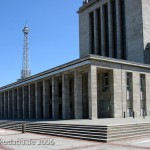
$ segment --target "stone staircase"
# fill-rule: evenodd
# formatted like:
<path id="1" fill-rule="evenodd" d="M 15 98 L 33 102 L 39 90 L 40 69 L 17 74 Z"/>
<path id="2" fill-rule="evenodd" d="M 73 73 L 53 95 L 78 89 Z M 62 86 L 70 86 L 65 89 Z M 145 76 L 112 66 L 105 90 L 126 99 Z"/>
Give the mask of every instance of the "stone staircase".
<path id="1" fill-rule="evenodd" d="M 12 121 L 7 121 L 3 122 L 0 122 L 0 128 L 13 130 L 22 131 L 22 125 L 23 123 L 26 124 L 26 132 L 36 133 L 41 134 L 56 136 L 66 137 L 70 138 L 74 138 L 86 140 L 90 140 L 104 142 L 109 142 L 127 138 L 132 138 L 145 135 L 150 135 L 150 123 L 131 124 L 121 125 L 106 126 L 88 125 L 63 124 L 49 123 L 30 122 Z"/>

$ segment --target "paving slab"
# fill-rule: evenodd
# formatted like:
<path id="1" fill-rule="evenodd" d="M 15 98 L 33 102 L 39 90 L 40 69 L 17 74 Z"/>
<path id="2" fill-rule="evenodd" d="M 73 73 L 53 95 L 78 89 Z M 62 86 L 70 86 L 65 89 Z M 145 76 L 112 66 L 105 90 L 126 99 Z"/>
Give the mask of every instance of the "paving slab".
<path id="1" fill-rule="evenodd" d="M 2 129 L 0 129 L 0 150 L 34 150 L 32 149 L 41 150 L 47 150 L 45 149 L 54 150 L 143 150 L 149 150 L 150 148 L 150 136 L 144 137 L 140 137 L 137 139 L 131 139 L 121 140 L 116 142 L 106 143 L 96 142 L 83 140 L 73 139 L 60 137 L 41 135 L 37 134 L 29 133 L 22 134 L 21 132 L 17 131 Z"/>
<path id="2" fill-rule="evenodd" d="M 20 122 L 24 121 L 27 122 L 25 121 L 32 123 L 32 122 L 35 123 L 35 122 L 38 123 L 50 123 L 63 124 L 67 124 L 84 125 L 93 125 L 110 126 L 121 125 L 132 124 L 149 123 L 150 123 L 150 117 L 145 117 L 145 120 L 143 117 L 139 117 L 137 118 L 111 118 L 97 119 L 93 120 L 85 119 L 81 119 L 77 120 L 79 119 L 67 120 L 58 120 L 54 121 L 50 120 L 0 120 L 0 122 L 9 121 L 7 122 L 12 121 L 16 121 Z"/>

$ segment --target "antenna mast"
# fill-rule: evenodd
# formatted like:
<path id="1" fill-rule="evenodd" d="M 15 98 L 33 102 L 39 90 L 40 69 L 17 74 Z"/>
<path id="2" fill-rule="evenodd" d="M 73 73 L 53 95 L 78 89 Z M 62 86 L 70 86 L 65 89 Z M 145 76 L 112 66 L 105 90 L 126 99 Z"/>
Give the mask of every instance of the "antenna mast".
<path id="1" fill-rule="evenodd" d="M 29 51 L 28 44 L 28 37 L 29 29 L 27 25 L 26 25 L 22 31 L 23 31 L 24 35 L 24 42 L 23 57 L 22 68 L 21 75 L 21 79 L 26 79 L 24 78 L 30 77 L 31 71 L 30 73 L 29 64 L 29 56 L 28 49 Z"/>

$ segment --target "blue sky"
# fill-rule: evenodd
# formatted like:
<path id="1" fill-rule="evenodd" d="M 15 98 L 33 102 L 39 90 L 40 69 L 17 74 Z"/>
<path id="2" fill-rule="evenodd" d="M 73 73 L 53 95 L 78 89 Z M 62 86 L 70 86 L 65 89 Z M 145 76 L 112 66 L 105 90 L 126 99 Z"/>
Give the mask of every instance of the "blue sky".
<path id="1" fill-rule="evenodd" d="M 30 66 L 32 74 L 33 75 L 51 68 L 65 63 L 78 58 L 79 56 L 79 36 L 78 29 L 79 31 L 78 22 L 78 15 L 76 12 L 82 4 L 82 0 L 59 0 L 55 1 L 49 0 L 0 0 L 0 16 L 1 20 L 0 27 L 1 25 L 0 38 L 0 87 L 16 81 L 21 75 L 22 64 L 23 46 L 23 35 L 22 30 L 25 25 L 27 20 L 30 29 L 29 40 Z"/>

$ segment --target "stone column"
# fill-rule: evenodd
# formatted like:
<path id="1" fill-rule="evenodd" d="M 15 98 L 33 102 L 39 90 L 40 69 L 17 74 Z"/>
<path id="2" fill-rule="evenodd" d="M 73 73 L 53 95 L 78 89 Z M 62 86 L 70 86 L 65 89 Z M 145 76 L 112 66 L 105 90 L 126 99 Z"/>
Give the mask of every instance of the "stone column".
<path id="1" fill-rule="evenodd" d="M 115 0 L 116 4 L 116 27 L 117 41 L 116 39 L 117 43 L 117 58 L 121 58 L 121 25 L 120 21 L 121 17 L 121 14 L 119 6 L 119 1 L 121 0 Z"/>
<path id="2" fill-rule="evenodd" d="M 141 94 L 140 89 L 140 76 L 139 72 L 133 72 L 132 75 L 133 73 L 132 79 L 133 77 L 132 81 L 133 79 L 133 86 L 132 84 L 133 88 L 133 111 L 135 112 L 135 116 L 139 117 L 140 115 L 141 110 L 140 109 L 140 99 L 141 101 L 140 94 Z"/>
<path id="3" fill-rule="evenodd" d="M 6 118 L 6 110 L 5 105 L 6 107 L 5 100 L 6 102 L 5 94 L 5 90 L 4 92 L 4 118 Z"/>
<path id="4" fill-rule="evenodd" d="M 126 72 L 122 67 L 122 99 L 123 105 L 122 103 L 123 107 L 122 105 L 123 109 L 123 112 L 121 113 L 127 112 L 127 85 L 126 81 L 127 83 L 126 78 Z M 122 114 L 122 117 L 124 117 L 124 114 Z"/>
<path id="5" fill-rule="evenodd" d="M 31 119 L 31 112 L 30 114 L 31 110 L 31 85 L 29 83 L 28 88 L 28 101 L 29 99 L 28 104 L 28 109 L 29 119 Z"/>
<path id="6" fill-rule="evenodd" d="M 74 101 L 75 115 L 75 119 L 81 119 L 83 118 L 83 114 L 82 99 L 82 75 L 79 71 L 75 71 L 74 74 Z"/>
<path id="7" fill-rule="evenodd" d="M 42 117 L 42 112 L 43 114 L 42 109 L 43 105 L 42 102 L 42 98 L 43 100 L 42 95 L 44 94 L 41 94 L 41 87 L 40 83 L 35 83 L 35 91 L 36 105 L 36 119 L 41 119 Z"/>
<path id="8" fill-rule="evenodd" d="M 8 120 L 10 117 L 10 106 L 11 108 L 10 103 L 10 91 L 6 92 L 9 93 L 7 95 L 8 103 L 7 108 L 8 106 L 8 113 L 7 111 L 8 115 Z"/>
<path id="9" fill-rule="evenodd" d="M 88 88 L 89 104 L 89 119 L 97 119 L 98 117 L 97 101 L 97 67 L 92 65 L 91 65 L 89 69 L 88 76 Z"/>
<path id="10" fill-rule="evenodd" d="M 36 118 L 36 99 L 35 94 L 36 96 L 35 89 L 35 84 L 31 84 L 30 87 L 30 120 L 31 118 L 34 119 Z"/>
<path id="11" fill-rule="evenodd" d="M 4 118 L 8 118 L 8 92 L 6 92 L 8 91 L 4 92 Z"/>
<path id="12" fill-rule="evenodd" d="M 2 91 L 2 118 L 4 118 L 4 93 Z"/>
<path id="13" fill-rule="evenodd" d="M 14 110 L 15 112 L 14 107 L 14 88 L 12 91 L 12 117 L 14 120 L 15 116 L 14 118 L 15 114 Z"/>
<path id="14" fill-rule="evenodd" d="M 22 90 L 22 97 L 23 103 L 22 101 L 23 113 L 23 119 L 25 119 L 25 108 L 24 110 L 25 104 L 25 97 L 24 99 L 25 95 L 25 87 L 23 85 Z"/>
<path id="15" fill-rule="evenodd" d="M 23 87 L 19 87 L 21 88 L 18 88 L 17 97 L 17 117 L 18 119 L 22 119 L 23 117 Z"/>
<path id="16" fill-rule="evenodd" d="M 122 72 L 120 68 L 116 69 L 113 69 L 113 104 L 112 104 L 113 106 L 112 110 L 114 114 L 113 115 L 114 118 L 118 118 L 122 117 L 123 112 L 123 108 L 121 107 L 123 107 L 123 103 L 122 90 Z"/>
<path id="17" fill-rule="evenodd" d="M 44 119 L 49 119 L 50 117 L 49 112 L 50 98 L 50 87 L 49 80 L 43 80 L 43 115 Z"/>
<path id="18" fill-rule="evenodd" d="M 59 119 L 59 105 L 58 90 L 58 79 L 54 77 L 52 79 L 52 119 L 55 120 Z"/>
<path id="19" fill-rule="evenodd" d="M 112 2 L 108 1 L 108 20 L 109 34 L 109 56 L 112 57 L 113 57 L 113 32 L 112 19 L 112 14 L 113 16 L 112 12 L 112 8 L 111 3 Z"/>
<path id="20" fill-rule="evenodd" d="M 62 77 L 62 109 L 63 119 L 70 119 L 70 106 L 69 91 L 69 75 L 67 74 L 63 74 Z"/>
<path id="21" fill-rule="evenodd" d="M 8 118 L 13 118 L 12 111 L 12 103 L 13 105 L 12 100 L 12 90 L 8 91 L 8 100 L 9 98 L 8 103 Z"/>
<path id="22" fill-rule="evenodd" d="M 146 75 L 146 107 L 147 115 L 150 115 L 150 75 L 148 72 Z"/>
<path id="23" fill-rule="evenodd" d="M 14 93 L 13 102 L 14 100 L 13 109 L 14 109 L 13 114 L 13 118 L 16 119 L 17 119 L 17 110 L 18 112 L 17 107 L 18 103 L 16 102 L 18 102 L 17 97 L 18 93 L 17 95 L 18 91 L 18 89 L 14 89 Z"/>
<path id="24" fill-rule="evenodd" d="M 2 118 L 2 101 L 3 101 L 2 97 L 2 93 L 0 93 L 0 118 Z"/>
<path id="25" fill-rule="evenodd" d="M 28 108 L 29 104 L 29 96 L 28 91 L 29 93 L 28 88 L 28 86 L 24 86 L 23 92 L 24 90 L 23 95 L 23 118 L 25 119 L 29 118 L 29 106 Z"/>
<path id="26" fill-rule="evenodd" d="M 37 83 L 35 83 L 35 114 L 37 120 L 38 118 L 38 90 Z"/>

